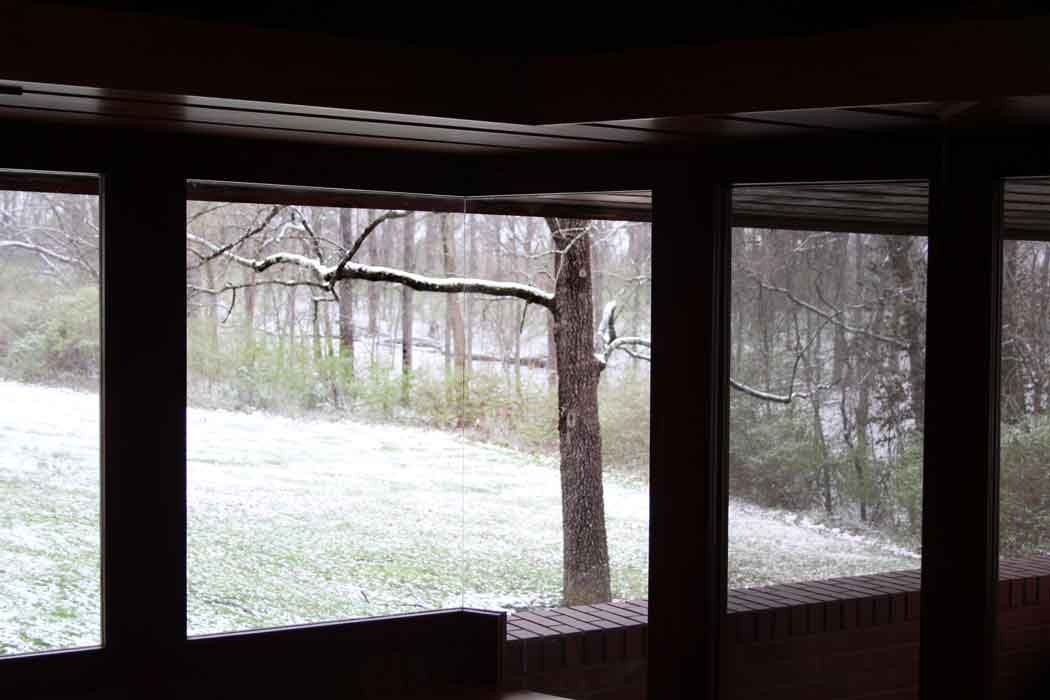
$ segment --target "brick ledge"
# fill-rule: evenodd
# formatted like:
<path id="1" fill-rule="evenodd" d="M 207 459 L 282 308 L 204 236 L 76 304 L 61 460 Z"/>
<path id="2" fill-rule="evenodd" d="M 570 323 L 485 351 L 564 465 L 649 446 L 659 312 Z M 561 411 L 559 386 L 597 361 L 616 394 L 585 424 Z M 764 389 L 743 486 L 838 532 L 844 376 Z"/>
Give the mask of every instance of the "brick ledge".
<path id="1" fill-rule="evenodd" d="M 729 590 L 728 594 L 727 617 L 732 618 L 760 612 L 780 612 L 784 620 L 782 635 L 791 636 L 854 626 L 850 613 L 855 609 L 857 626 L 916 619 L 918 615 L 920 572 L 916 569 L 853 577 L 843 577 L 814 581 Z M 508 643 L 581 634 L 603 633 L 641 628 L 643 635 L 648 622 L 648 600 L 632 600 L 593 605 L 533 609 L 508 616 L 506 639 Z M 1005 609 L 1050 602 L 1050 556 L 1025 559 L 1003 560 L 1000 564 L 1000 608 Z M 815 608 L 847 607 L 840 614 L 838 624 L 826 613 L 820 625 L 809 620 Z M 805 611 L 805 625 L 799 617 L 799 610 Z"/>

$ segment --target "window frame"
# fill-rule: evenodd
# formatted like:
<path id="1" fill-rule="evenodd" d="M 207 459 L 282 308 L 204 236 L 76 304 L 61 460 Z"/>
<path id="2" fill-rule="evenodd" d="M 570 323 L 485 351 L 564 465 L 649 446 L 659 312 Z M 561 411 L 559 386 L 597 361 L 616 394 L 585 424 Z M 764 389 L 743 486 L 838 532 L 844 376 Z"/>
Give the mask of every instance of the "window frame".
<path id="1" fill-rule="evenodd" d="M 274 630 L 203 643 L 192 653 L 185 637 L 185 588 L 164 580 L 176 562 L 185 576 L 185 555 L 153 554 L 144 562 L 128 544 L 185 541 L 185 492 L 174 489 L 185 475 L 167 472 L 161 508 L 146 509 L 129 503 L 135 478 L 128 457 L 113 457 L 114 443 L 133 437 L 139 457 L 169 450 L 162 463 L 184 465 L 184 432 L 168 424 L 158 445 L 132 434 L 134 397 L 148 394 L 129 367 L 116 363 L 131 305 L 115 306 L 118 295 L 142 292 L 142 279 L 119 267 L 134 259 L 127 241 L 155 240 L 161 231 L 180 247 L 184 232 L 185 183 L 188 179 L 284 183 L 300 186 L 473 196 L 551 191 L 652 190 L 654 223 L 666 241 L 654 244 L 654 344 L 664 358 L 673 358 L 673 343 L 690 341 L 704 368 L 687 382 L 673 376 L 666 359 L 654 365 L 650 569 L 650 697 L 705 694 L 719 687 L 719 630 L 725 615 L 726 506 L 724 378 L 727 374 L 728 188 L 736 183 L 866 179 L 928 179 L 931 183 L 931 258 L 967 253 L 966 262 L 946 263 L 930 280 L 929 317 L 942 314 L 959 288 L 982 305 L 999 296 L 994 287 L 1002 257 L 986 255 L 1000 245 L 998 197 L 1002 177 L 1039 176 L 1050 172 L 1050 139 L 1044 131 L 1001 138 L 962 134 L 921 139 L 817 138 L 749 146 L 718 146 L 651 157 L 576 155 L 478 157 L 375 151 L 327 146 L 10 121 L 5 127 L 10 139 L 0 167 L 29 171 L 98 172 L 102 176 L 103 210 L 116 215 L 104 232 L 104 403 L 123 395 L 123 408 L 104 407 L 108 436 L 104 436 L 104 648 L 0 658 L 0 689 L 50 691 L 110 686 L 136 665 L 171 678 L 234 658 L 246 663 L 262 643 L 269 659 L 302 669 L 311 652 L 291 653 L 298 631 Z M 924 472 L 922 645 L 920 649 L 920 692 L 958 688 L 990 697 L 994 667 L 997 555 L 997 426 L 988 420 L 990 406 L 977 421 L 927 374 L 927 425 L 972 426 L 974 444 L 982 445 L 963 503 L 980 505 L 969 529 L 950 528 L 963 505 L 953 504 L 933 472 L 960 453 L 942 434 L 926 442 Z M 997 400 L 998 336 L 992 312 L 966 334 L 980 340 L 972 358 L 951 358 L 964 334 L 943 324 L 927 326 L 927 365 L 972 369 L 989 400 Z M 171 316 L 164 355 L 165 387 L 184 392 L 185 334 L 182 255 L 158 279 L 173 287 L 161 294 Z M 357 644 L 395 632 L 397 622 L 378 618 L 323 626 L 316 633 L 320 645 Z M 423 614 L 415 631 L 426 656 L 443 644 L 434 614 Z M 690 254 L 709 274 L 683 280 Z M 162 621 L 154 625 L 135 620 L 146 610 Z M 129 210 L 126 197 L 134 191 L 145 198 Z M 959 605 L 981 614 L 957 617 Z"/>

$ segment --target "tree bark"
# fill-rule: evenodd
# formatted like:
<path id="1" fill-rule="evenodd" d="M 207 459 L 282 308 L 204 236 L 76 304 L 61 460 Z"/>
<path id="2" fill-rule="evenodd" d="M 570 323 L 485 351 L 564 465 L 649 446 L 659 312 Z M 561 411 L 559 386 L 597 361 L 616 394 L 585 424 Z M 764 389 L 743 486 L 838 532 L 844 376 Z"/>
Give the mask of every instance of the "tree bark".
<path id="1" fill-rule="evenodd" d="M 379 298 L 380 289 L 378 285 L 372 284 L 367 286 L 368 316 L 368 334 L 374 340 L 378 334 Z M 382 232 L 376 231 L 372 236 L 368 246 L 370 263 L 374 265 L 382 264 L 380 249 Z M 374 219 L 374 211 L 369 210 L 368 220 Z"/>
<path id="2" fill-rule="evenodd" d="M 1005 422 L 1014 423 L 1024 415 L 1026 406 L 1024 383 L 1024 368 L 1021 359 L 1022 346 L 1019 320 L 1020 316 L 1020 296 L 1017 292 L 1018 280 L 1018 264 L 1019 242 L 1007 240 L 1003 244 L 1004 258 L 1002 288 L 1002 331 L 1003 343 L 1001 359 L 1001 375 L 1002 395 L 1001 404 L 1002 418 Z"/>
<path id="3" fill-rule="evenodd" d="M 451 337 L 452 350 L 454 355 L 454 364 L 457 381 L 461 381 L 466 371 L 466 347 L 464 323 L 458 294 L 448 294 L 446 298 L 446 319 Z M 443 215 L 441 223 L 442 252 L 444 273 L 446 277 L 454 277 L 456 273 L 456 261 L 451 232 L 447 215 Z"/>
<path id="4" fill-rule="evenodd" d="M 585 233 L 586 221 L 552 218 L 547 220 L 558 255 L 553 315 L 558 374 L 558 417 L 563 513 L 563 547 L 564 605 L 577 605 L 608 601 L 611 597 L 610 576 L 604 509 L 600 428 L 598 412 L 598 385 L 600 366 L 594 355 L 594 318 L 592 298 L 589 236 Z"/>
<path id="5" fill-rule="evenodd" d="M 402 361 L 402 403 L 408 405 L 410 398 L 410 392 L 412 365 L 413 323 L 414 318 L 413 309 L 413 291 L 408 285 L 401 285 Z M 412 272 L 414 268 L 414 250 L 415 216 L 411 215 L 403 219 L 402 240 L 402 269 L 407 272 Z"/>
<path id="6" fill-rule="evenodd" d="M 354 312 L 353 279 L 346 279 L 339 283 L 340 290 L 339 305 L 340 354 L 346 366 L 349 376 L 353 377 L 354 367 Z M 345 248 L 349 248 L 354 242 L 353 219 L 354 209 L 342 208 L 339 212 L 340 241 Z"/>
<path id="7" fill-rule="evenodd" d="M 895 330 L 893 334 L 898 334 L 900 329 L 908 343 L 908 376 L 911 410 L 917 430 L 921 432 L 924 426 L 925 363 L 924 346 L 922 335 L 923 320 L 918 302 L 915 276 L 912 267 L 911 252 L 913 244 L 913 238 L 906 236 L 886 236 L 884 240 L 887 246 L 890 261 L 898 288 L 897 316 L 904 328 Z"/>

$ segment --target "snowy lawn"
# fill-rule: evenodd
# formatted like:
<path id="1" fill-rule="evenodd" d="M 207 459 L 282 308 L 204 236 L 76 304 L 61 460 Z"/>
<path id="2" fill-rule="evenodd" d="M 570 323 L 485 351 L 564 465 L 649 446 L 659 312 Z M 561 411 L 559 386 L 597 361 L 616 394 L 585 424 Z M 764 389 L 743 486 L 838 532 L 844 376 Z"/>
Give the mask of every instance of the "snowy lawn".
<path id="1" fill-rule="evenodd" d="M 560 481 L 556 465 L 501 448 L 470 442 L 455 434 L 418 428 L 193 409 L 189 411 L 189 620 L 190 635 L 457 606 L 510 609 L 558 603 L 561 585 Z M 99 641 L 98 396 L 86 393 L 0 382 L 0 654 L 95 644 Z M 734 587 L 917 567 L 917 557 L 878 542 L 821 527 L 795 517 L 735 502 L 731 504 L 730 580 Z M 614 595 L 619 598 L 646 597 L 648 500 L 646 485 L 606 475 L 605 492 Z"/>

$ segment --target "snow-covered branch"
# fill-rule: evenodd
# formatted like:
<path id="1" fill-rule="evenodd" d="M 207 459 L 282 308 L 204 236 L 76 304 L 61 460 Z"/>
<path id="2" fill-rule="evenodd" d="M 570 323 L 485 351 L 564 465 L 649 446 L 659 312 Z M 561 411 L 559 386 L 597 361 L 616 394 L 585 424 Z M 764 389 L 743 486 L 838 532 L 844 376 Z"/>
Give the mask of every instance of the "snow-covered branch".
<path id="1" fill-rule="evenodd" d="M 809 392 L 798 392 L 792 391 L 788 394 L 777 394 L 761 390 L 742 383 L 730 377 L 729 381 L 731 388 L 758 399 L 766 401 L 785 404 L 789 404 L 796 399 L 807 399 L 813 395 Z M 814 388 L 820 390 L 830 388 L 830 387 L 823 385 Z"/>
<path id="2" fill-rule="evenodd" d="M 35 252 L 47 260 L 52 260 L 83 269 L 93 276 L 97 278 L 98 272 L 82 259 L 64 255 L 45 247 L 30 242 L 9 240 L 0 241 L 0 249 L 4 248 L 19 249 Z"/>
<path id="3" fill-rule="evenodd" d="M 649 339 L 636 336 L 618 336 L 615 327 L 617 306 L 616 301 L 610 301 L 605 305 L 599 328 L 599 350 L 595 353 L 595 357 L 601 369 L 605 369 L 613 353 L 619 350 L 624 352 L 633 358 L 651 362 L 651 353 L 639 352 L 636 348 L 647 348 L 651 350 L 652 345 Z"/>
<path id="4" fill-rule="evenodd" d="M 554 294 L 530 285 L 473 278 L 448 278 L 434 277 L 408 272 L 393 268 L 348 262 L 338 267 L 328 268 L 321 276 L 329 283 L 345 279 L 357 279 L 376 282 L 386 282 L 404 285 L 416 291 L 444 293 L 475 293 L 490 296 L 515 298 L 553 310 L 554 306 Z"/>
<path id="5" fill-rule="evenodd" d="M 539 288 L 518 283 L 469 278 L 449 278 L 433 277 L 382 266 L 367 265 L 347 261 L 331 266 L 326 266 L 316 259 L 293 253 L 277 253 L 256 259 L 239 255 L 230 250 L 192 234 L 187 234 L 187 238 L 202 245 L 242 266 L 261 272 L 278 265 L 291 265 L 307 270 L 313 274 L 316 281 L 324 283 L 331 290 L 339 280 L 355 279 L 399 284 L 420 292 L 451 293 L 475 293 L 490 296 L 517 298 L 553 311 L 554 305 L 554 294 Z"/>

